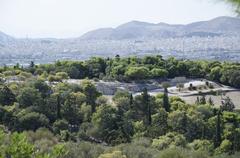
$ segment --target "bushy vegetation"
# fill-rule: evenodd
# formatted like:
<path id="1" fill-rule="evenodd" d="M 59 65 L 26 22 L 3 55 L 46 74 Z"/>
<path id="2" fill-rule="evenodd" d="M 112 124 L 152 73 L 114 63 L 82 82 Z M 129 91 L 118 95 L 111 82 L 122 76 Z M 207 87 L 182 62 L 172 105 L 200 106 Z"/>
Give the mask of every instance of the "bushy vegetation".
<path id="1" fill-rule="evenodd" d="M 213 102 L 207 101 L 202 98 L 194 105 L 189 105 L 179 98 L 168 96 L 168 85 L 163 83 L 164 93 L 156 96 L 150 96 L 145 88 L 141 95 L 133 96 L 129 92 L 119 91 L 113 96 L 112 103 L 100 93 L 89 79 L 97 78 L 107 80 L 132 81 L 147 79 L 159 79 L 163 81 L 167 78 L 179 76 L 209 78 L 216 81 L 236 87 L 240 87 L 240 65 L 236 63 L 226 63 L 203 61 L 185 61 L 172 58 L 165 60 L 160 56 L 139 58 L 134 57 L 124 58 L 117 56 L 112 59 L 93 58 L 83 62 L 64 61 L 45 65 L 36 65 L 32 63 L 28 68 L 12 67 L 4 67 L 0 69 L 1 74 L 0 95 L 0 122 L 2 126 L 0 132 L 0 157 L 12 157 L 16 158 L 29 157 L 46 157 L 107 158 L 136 158 L 141 157 L 152 158 L 181 158 L 190 157 L 194 158 L 227 157 L 239 157 L 240 145 L 240 112 L 234 108 L 230 100 L 226 101 L 220 108 L 216 108 Z M 63 81 L 68 78 L 75 79 L 85 79 L 79 84 L 70 84 Z"/>

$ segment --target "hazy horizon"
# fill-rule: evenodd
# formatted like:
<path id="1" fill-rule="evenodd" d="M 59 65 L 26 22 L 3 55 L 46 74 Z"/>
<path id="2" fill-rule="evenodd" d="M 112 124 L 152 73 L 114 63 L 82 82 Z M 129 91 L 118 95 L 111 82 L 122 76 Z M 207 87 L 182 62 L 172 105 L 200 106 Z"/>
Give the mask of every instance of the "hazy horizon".
<path id="1" fill-rule="evenodd" d="M 109 0 L 101 0 L 103 1 L 91 0 L 86 1 L 80 0 L 29 0 L 0 0 L 0 31 L 15 37 L 20 38 L 28 37 L 31 38 L 65 38 L 78 37 L 87 32 L 95 29 L 109 27 L 114 27 L 133 20 L 154 23 L 164 22 L 171 24 L 186 24 L 198 21 L 203 21 L 212 19 L 221 16 L 234 16 L 231 7 L 222 2 L 218 2 L 215 0 L 185 0 L 181 1 L 173 0 L 166 1 L 162 0 L 148 0 L 146 4 L 146 0 L 123 0 L 119 1 Z"/>

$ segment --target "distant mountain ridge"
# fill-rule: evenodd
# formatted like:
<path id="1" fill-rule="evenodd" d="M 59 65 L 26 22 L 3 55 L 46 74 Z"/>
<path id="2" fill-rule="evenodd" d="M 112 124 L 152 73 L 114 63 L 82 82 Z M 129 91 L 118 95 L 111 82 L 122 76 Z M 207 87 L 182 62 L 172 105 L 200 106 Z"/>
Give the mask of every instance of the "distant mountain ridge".
<path id="1" fill-rule="evenodd" d="M 110 28 L 94 30 L 87 33 L 79 38 L 87 40 L 93 39 L 97 40 L 98 39 L 104 39 L 119 40 L 123 39 L 146 38 L 152 38 L 159 39 L 157 38 L 180 37 L 193 35 L 198 36 L 203 36 L 234 35 L 240 35 L 240 18 L 228 17 L 220 17 L 207 21 L 197 22 L 185 25 L 173 25 L 165 23 L 160 23 L 156 24 L 144 22 L 136 21 L 132 21 L 121 25 L 116 28 Z"/>
<path id="2" fill-rule="evenodd" d="M 191 36 L 212 36 L 227 35 L 225 36 L 232 35 L 240 35 L 240 18 L 236 17 L 232 17 L 222 16 L 223 17 L 218 17 L 208 21 L 204 21 L 196 22 L 184 25 L 180 24 L 169 24 L 162 22 L 156 24 L 152 23 L 137 21 L 132 21 L 121 25 L 115 28 L 101 28 L 96 30 L 90 31 L 75 39 L 88 40 L 121 40 L 125 39 L 144 38 L 155 38 L 153 39 L 163 38 Z M 16 40 L 17 39 L 0 31 L 0 43 Z M 37 38 L 33 40 L 44 40 L 45 38 L 39 39 Z M 58 40 L 55 37 L 54 40 Z M 47 38 L 50 39 L 52 38 Z"/>

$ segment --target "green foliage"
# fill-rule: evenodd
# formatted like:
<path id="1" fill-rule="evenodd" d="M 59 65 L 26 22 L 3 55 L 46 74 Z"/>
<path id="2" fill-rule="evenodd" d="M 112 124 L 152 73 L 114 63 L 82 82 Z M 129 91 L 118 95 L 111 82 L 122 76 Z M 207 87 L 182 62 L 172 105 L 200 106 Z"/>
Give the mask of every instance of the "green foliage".
<path id="1" fill-rule="evenodd" d="M 97 158 L 127 158 L 125 154 L 124 156 L 121 151 L 114 151 L 111 153 L 102 154 Z"/>
<path id="2" fill-rule="evenodd" d="M 93 83 L 87 80 L 86 80 L 84 81 L 83 81 L 81 85 L 83 92 L 86 96 L 86 102 L 87 104 L 92 106 L 92 112 L 95 112 L 96 108 L 96 100 L 98 96 L 99 98 L 100 94 L 97 90 Z"/>
<path id="3" fill-rule="evenodd" d="M 20 107 L 24 108 L 32 106 L 39 106 L 41 105 L 43 100 L 42 99 L 41 94 L 37 89 L 29 87 L 26 87 L 21 90 L 19 95 L 17 96 L 17 100 L 20 106 Z"/>
<path id="4" fill-rule="evenodd" d="M 239 15 L 240 13 L 240 0 L 224 0 L 226 1 L 231 4 L 232 4 L 235 9 L 235 10 Z"/>
<path id="5" fill-rule="evenodd" d="M 168 91 L 166 87 L 168 85 L 164 85 L 165 88 L 164 89 L 163 102 L 163 108 L 168 112 L 170 112 L 170 107 L 171 109 L 168 96 Z"/>
<path id="6" fill-rule="evenodd" d="M 168 114 L 164 109 L 160 109 L 159 112 L 153 115 L 152 116 L 152 126 L 148 128 L 148 133 L 150 137 L 155 138 L 166 134 L 169 128 L 168 125 L 167 121 L 168 119 Z"/>
<path id="7" fill-rule="evenodd" d="M 123 123 L 124 124 L 118 124 L 121 118 L 117 115 L 117 113 L 116 109 L 108 105 L 104 106 L 98 107 L 96 113 L 93 114 L 92 122 L 97 129 L 96 134 L 97 137 L 108 143 L 113 144 L 124 142 L 126 142 L 127 137 L 124 135 L 128 134 L 125 132 L 130 132 L 125 129 L 126 127 L 128 130 L 128 125 Z"/>
<path id="8" fill-rule="evenodd" d="M 22 116 L 19 117 L 18 122 L 19 120 L 17 127 L 21 130 L 35 130 L 41 127 L 47 127 L 48 123 L 49 125 L 49 120 L 45 115 L 35 112 L 29 112 L 31 113 L 27 113 Z"/>
<path id="9" fill-rule="evenodd" d="M 157 68 L 153 68 L 151 71 L 151 76 L 154 78 L 166 78 L 168 75 L 168 71 L 164 69 Z"/>
<path id="10" fill-rule="evenodd" d="M 122 58 L 117 55 L 114 59 L 94 58 L 84 61 L 59 61 L 54 64 L 34 65 L 30 67 L 20 69 L 19 66 L 0 68 L 2 81 L 0 91 L 0 157 L 6 157 L 6 153 L 14 157 L 59 158 L 78 157 L 82 158 L 113 157 L 143 158 L 168 157 L 188 157 L 192 158 L 227 157 L 239 157 L 240 145 L 240 114 L 229 98 L 223 98 L 221 109 L 214 107 L 212 100 L 207 100 L 204 96 L 199 97 L 196 105 L 188 105 L 179 97 L 168 96 L 168 83 L 161 80 L 182 76 L 189 77 L 199 77 L 213 80 L 230 86 L 239 87 L 240 68 L 239 63 L 234 63 L 207 61 L 178 60 L 174 58 L 164 59 L 160 56 L 134 57 Z M 95 86 L 95 82 L 101 82 L 101 79 L 115 81 L 139 82 L 144 83 L 151 79 L 161 82 L 165 92 L 152 97 L 145 88 L 141 94 L 136 96 L 126 91 L 117 91 L 111 100 L 107 97 L 100 94 Z M 81 79 L 78 84 L 68 84 L 68 79 Z M 209 81 L 205 86 L 213 86 Z M 47 78 L 52 80 L 57 82 L 48 82 Z M 21 133 L 13 133 L 16 131 L 26 131 Z M 93 82 L 83 78 L 88 78 L 94 80 Z M 11 79 L 18 79 L 13 83 Z M 183 85 L 177 84 L 180 89 Z M 15 140 L 17 145 L 12 144 Z M 9 83 L 3 80 L 10 80 Z"/>
<path id="11" fill-rule="evenodd" d="M 191 151 L 180 148 L 172 148 L 174 149 L 170 148 L 172 149 L 167 149 L 162 151 L 158 156 L 158 158 L 209 158 L 209 155 L 207 153 L 199 151 Z"/>
<path id="12" fill-rule="evenodd" d="M 197 139 L 195 140 L 191 143 L 189 144 L 190 148 L 192 148 L 194 150 L 200 151 L 204 151 L 210 153 L 212 153 L 214 150 L 214 146 L 212 142 L 208 140 L 199 140 Z"/>
<path id="13" fill-rule="evenodd" d="M 104 151 L 106 147 L 102 146 L 98 144 L 93 144 L 89 142 L 84 142 L 76 143 L 70 142 L 66 144 L 66 149 L 68 152 L 65 158 L 96 158 L 101 155 Z"/>
<path id="14" fill-rule="evenodd" d="M 34 153 L 34 146 L 28 142 L 26 136 L 23 134 L 13 133 L 10 137 L 10 143 L 7 147 L 5 152 L 6 156 L 10 156 L 16 158 L 31 158 Z"/>
<path id="15" fill-rule="evenodd" d="M 181 147 L 185 147 L 187 143 L 187 142 L 184 136 L 180 134 L 176 133 L 175 133 L 169 132 L 171 133 L 167 133 L 165 136 L 161 136 L 157 139 L 153 139 L 152 146 L 160 150 L 162 150 L 168 148 Z"/>
<path id="16" fill-rule="evenodd" d="M 58 134 L 60 134 L 60 131 L 68 130 L 68 122 L 65 120 L 56 120 L 53 124 L 53 131 Z"/>
<path id="17" fill-rule="evenodd" d="M 27 137 L 26 133 L 5 133 L 4 131 L 0 130 L 0 156 L 1 158 L 5 157 L 20 158 L 59 158 L 64 157 L 67 153 L 67 151 L 65 145 L 60 143 L 58 144 L 52 144 L 52 149 L 47 151 L 45 149 L 44 153 L 41 148 L 43 147 L 41 146 L 40 145 L 40 149 L 38 145 L 30 142 Z M 42 139 L 46 136 L 42 135 L 41 135 L 40 139 L 44 140 Z M 53 139 L 54 136 L 51 136 L 50 139 Z M 34 133 L 31 135 L 35 135 Z M 39 144 L 39 141 L 35 141 L 38 142 Z"/>
<path id="18" fill-rule="evenodd" d="M 16 99 L 15 100 L 15 95 L 9 87 L 5 86 L 1 87 L 0 88 L 0 104 L 3 105 L 12 105 L 13 103 Z"/>
<path id="19" fill-rule="evenodd" d="M 150 76 L 149 71 L 146 67 L 129 67 L 125 73 L 126 77 L 131 79 L 133 80 L 137 80 L 146 79 Z"/>

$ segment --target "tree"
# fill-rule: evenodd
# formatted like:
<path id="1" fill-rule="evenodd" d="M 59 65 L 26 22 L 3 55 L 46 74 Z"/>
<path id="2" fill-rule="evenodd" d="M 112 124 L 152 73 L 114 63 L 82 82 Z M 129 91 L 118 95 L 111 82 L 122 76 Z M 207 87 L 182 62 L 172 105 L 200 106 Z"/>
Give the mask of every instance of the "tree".
<path id="1" fill-rule="evenodd" d="M 157 65 L 159 62 L 160 59 L 162 59 L 156 56 L 146 56 L 142 58 L 142 63 L 146 65 L 148 64 L 151 65 Z"/>
<path id="2" fill-rule="evenodd" d="M 48 96 L 52 93 L 51 88 L 47 85 L 48 84 L 41 80 L 37 80 L 32 83 L 32 84 L 34 88 L 38 90 L 41 94 L 42 97 L 44 98 Z"/>
<path id="3" fill-rule="evenodd" d="M 167 119 L 168 121 L 168 114 L 162 107 L 157 114 L 152 115 L 152 125 L 153 126 L 149 127 L 148 134 L 153 138 L 155 138 L 166 134 L 168 130 L 169 129 Z"/>
<path id="4" fill-rule="evenodd" d="M 71 66 L 67 68 L 67 72 L 69 77 L 73 79 L 79 79 L 80 77 L 79 78 L 80 74 L 80 73 L 78 69 L 74 66 Z"/>
<path id="5" fill-rule="evenodd" d="M 199 105 L 200 103 L 200 99 L 197 95 L 197 98 L 195 102 L 195 104 Z"/>
<path id="6" fill-rule="evenodd" d="M 17 100 L 20 106 L 20 107 L 25 108 L 31 106 L 38 106 L 42 104 L 43 100 L 41 96 L 41 93 L 37 90 L 34 88 L 28 87 L 26 87 L 21 90 L 19 95 L 17 96 Z"/>
<path id="7" fill-rule="evenodd" d="M 5 87 L 0 88 L 0 104 L 5 105 L 12 105 L 16 99 L 14 94 L 11 90 L 11 88 L 10 90 L 7 86 L 3 86 Z"/>
<path id="8" fill-rule="evenodd" d="M 214 104 L 214 102 L 212 98 L 210 97 L 209 96 L 208 103 L 208 104 L 213 106 Z"/>
<path id="9" fill-rule="evenodd" d="M 149 71 L 146 67 L 129 67 L 125 73 L 125 76 L 130 79 L 135 80 L 137 80 L 146 79 L 150 76 Z"/>
<path id="10" fill-rule="evenodd" d="M 59 134 L 60 134 L 60 131 L 68 130 L 68 122 L 65 120 L 56 120 L 53 124 L 53 129 L 54 133 Z"/>
<path id="11" fill-rule="evenodd" d="M 132 109 L 134 99 L 132 93 L 131 93 L 129 97 L 129 104 Z"/>
<path id="12" fill-rule="evenodd" d="M 2 124 L 3 124 L 9 128 L 10 129 L 14 126 L 16 119 L 15 121 L 15 117 L 13 117 L 13 113 L 12 112 L 8 110 L 8 108 L 1 106 L 0 107 L 0 124 Z M 1 125 L 0 125 L 0 129 L 1 129 Z"/>
<path id="13" fill-rule="evenodd" d="M 199 151 L 205 151 L 211 153 L 214 151 L 214 146 L 212 142 L 208 140 L 204 140 L 206 139 L 202 140 L 197 139 L 195 140 L 191 143 L 188 145 L 193 149 Z"/>
<path id="14" fill-rule="evenodd" d="M 221 100 L 222 105 L 220 107 L 222 111 L 233 111 L 235 107 L 234 103 L 233 103 L 229 97 L 225 97 L 227 98 L 222 98 L 222 102 Z"/>
<path id="15" fill-rule="evenodd" d="M 178 89 L 179 87 L 179 92 L 182 91 L 180 90 L 184 88 L 184 84 L 182 83 L 178 83 L 177 86 Z"/>
<path id="16" fill-rule="evenodd" d="M 240 88 L 240 70 L 232 70 L 232 71 L 229 77 L 229 81 L 228 81 L 231 86 L 238 88 Z"/>
<path id="17" fill-rule="evenodd" d="M 49 119 L 51 123 L 52 123 L 58 119 L 61 119 L 62 118 L 61 114 L 61 110 L 65 100 L 65 96 L 64 98 L 63 94 L 57 92 L 50 95 L 50 96 L 44 99 L 44 104 L 41 105 L 39 112 L 40 112 L 46 115 Z"/>
<path id="18" fill-rule="evenodd" d="M 212 68 L 210 74 L 209 75 L 211 76 L 209 76 L 211 80 L 219 82 L 222 74 L 221 73 L 221 69 L 218 65 L 217 67 Z"/>
<path id="19" fill-rule="evenodd" d="M 114 102 L 118 100 L 120 98 L 128 98 L 130 95 L 131 94 L 127 91 L 117 90 L 112 99 L 113 99 Z"/>
<path id="20" fill-rule="evenodd" d="M 168 71 L 164 69 L 154 68 L 151 70 L 151 76 L 154 78 L 166 78 L 168 75 Z"/>
<path id="21" fill-rule="evenodd" d="M 137 120 L 140 121 L 140 120 L 143 121 L 144 125 L 145 125 L 149 126 L 152 121 L 149 117 L 157 111 L 155 100 L 155 98 L 147 93 L 146 88 L 142 93 L 141 95 L 138 95 L 134 97 L 134 103 L 130 111 L 132 112 L 132 118 Z"/>
<path id="22" fill-rule="evenodd" d="M 95 77 L 100 78 L 98 77 L 102 74 L 105 74 L 106 67 L 106 63 L 104 59 L 99 57 L 92 57 L 91 59 L 85 62 L 87 66 L 88 70 L 88 77 L 92 78 Z"/>
<path id="23" fill-rule="evenodd" d="M 113 107 L 106 105 L 108 106 L 102 106 L 98 107 L 96 112 L 93 114 L 92 121 L 94 125 L 97 129 L 97 136 L 104 141 L 108 142 L 106 143 L 110 143 L 116 139 L 117 139 L 117 137 L 113 137 L 114 132 L 118 130 L 118 127 L 117 122 L 118 122 L 116 113 L 116 109 L 113 108 Z"/>
<path id="24" fill-rule="evenodd" d="M 95 112 L 96 110 L 96 102 L 95 102 L 98 96 L 99 98 L 100 94 L 97 90 L 94 84 L 87 80 L 84 80 L 81 85 L 82 87 L 83 92 L 86 96 L 86 102 L 87 104 L 92 106 L 92 112 Z"/>
<path id="25" fill-rule="evenodd" d="M 171 132 L 167 133 L 167 134 L 156 139 L 153 139 L 152 145 L 153 147 L 158 149 L 161 150 L 171 147 L 185 147 L 187 142 L 185 138 L 182 134 L 179 134 L 174 132 Z"/>
<path id="26" fill-rule="evenodd" d="M 67 73 L 65 72 L 57 72 L 56 75 L 57 76 L 62 80 L 64 79 L 68 79 L 69 77 Z"/>
<path id="27" fill-rule="evenodd" d="M 147 88 L 144 88 L 143 93 L 142 91 L 143 103 L 146 108 L 147 106 L 147 113 L 146 118 L 147 116 L 146 120 L 147 118 L 147 125 L 151 125 L 152 121 L 151 114 L 151 106 L 149 102 L 149 99 L 150 97 L 148 93 Z"/>
<path id="28" fill-rule="evenodd" d="M 31 61 L 29 65 L 28 71 L 32 73 L 32 75 L 35 71 L 35 65 L 34 61 Z"/>
<path id="29" fill-rule="evenodd" d="M 186 133 L 184 133 L 184 135 L 189 142 L 190 140 L 190 142 L 196 139 L 204 139 L 206 134 L 206 124 L 203 118 L 203 115 L 196 113 L 198 114 L 193 114 L 189 116 L 183 116 L 185 117 L 185 121 L 183 118 L 183 122 L 186 122 L 185 129 L 186 129 Z"/>
<path id="30" fill-rule="evenodd" d="M 226 1 L 231 4 L 232 4 L 237 14 L 240 14 L 240 0 L 223 0 Z"/>
<path id="31" fill-rule="evenodd" d="M 219 147 L 216 149 L 216 153 L 220 154 L 221 153 L 230 153 L 232 146 L 232 142 L 226 139 L 224 139 L 221 143 Z"/>
<path id="32" fill-rule="evenodd" d="M 14 133 L 10 136 L 10 139 L 9 143 L 10 143 L 6 148 L 6 152 L 5 150 L 6 155 L 4 157 L 22 158 L 31 158 L 34 153 L 34 146 L 28 142 L 26 135 L 22 134 Z"/>
<path id="33" fill-rule="evenodd" d="M 81 105 L 82 103 L 78 100 L 81 100 L 82 95 L 84 96 L 86 96 L 81 93 L 73 93 L 73 92 L 69 94 L 66 99 L 63 106 L 62 105 L 61 113 L 62 117 L 66 119 L 69 123 L 69 124 L 74 126 L 75 125 L 79 125 L 82 121 L 82 115 L 80 109 L 81 109 Z"/>
<path id="34" fill-rule="evenodd" d="M 206 99 L 204 95 L 202 95 L 199 101 L 199 104 L 206 104 Z"/>
<path id="35" fill-rule="evenodd" d="M 29 66 L 30 68 L 34 68 L 35 66 L 35 65 L 34 61 L 31 61 Z"/>
<path id="36" fill-rule="evenodd" d="M 170 127 L 171 127 L 173 131 L 183 134 L 186 134 L 187 130 L 187 125 L 189 124 L 189 120 L 190 120 L 188 115 L 187 115 L 185 111 L 175 111 L 171 113 L 170 112 L 168 119 L 168 123 Z"/>
<path id="37" fill-rule="evenodd" d="M 221 143 L 222 140 L 221 135 L 221 130 L 222 132 L 221 127 L 221 121 L 222 123 L 221 118 L 221 111 L 219 110 L 217 114 L 216 124 L 216 128 L 215 131 L 216 129 L 215 134 L 214 145 L 215 147 L 219 147 Z"/>
<path id="38" fill-rule="evenodd" d="M 170 112 L 170 105 L 168 95 L 168 89 L 167 89 L 169 85 L 167 83 L 163 83 L 164 91 L 163 101 L 163 105 L 164 109 L 168 112 Z"/>
<path id="39" fill-rule="evenodd" d="M 24 115 L 19 117 L 18 122 L 18 127 L 19 125 L 18 129 L 23 130 L 34 130 L 34 131 L 41 127 L 47 127 L 49 124 L 49 120 L 45 115 L 35 112 L 29 112 L 31 113 L 24 114 Z"/>

